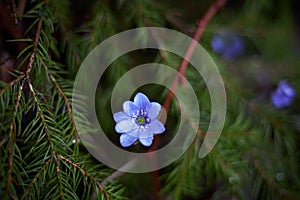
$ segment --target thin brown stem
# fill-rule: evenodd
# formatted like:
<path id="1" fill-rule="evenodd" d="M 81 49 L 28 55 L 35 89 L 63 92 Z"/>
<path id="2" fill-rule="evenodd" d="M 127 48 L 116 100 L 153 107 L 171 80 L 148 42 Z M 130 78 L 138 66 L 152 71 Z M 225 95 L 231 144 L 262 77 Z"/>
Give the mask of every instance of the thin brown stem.
<path id="1" fill-rule="evenodd" d="M 40 33 L 42 25 L 42 21 L 44 20 L 40 19 L 38 23 L 37 29 L 36 32 L 33 46 L 33 50 L 30 56 L 29 62 L 27 66 L 26 73 L 27 76 L 29 76 L 32 69 L 32 67 L 35 57 L 35 52 L 37 48 L 38 44 L 39 36 L 40 38 Z"/>
<path id="2" fill-rule="evenodd" d="M 198 41 L 199 41 L 207 25 L 212 18 L 218 11 L 220 9 L 226 4 L 227 0 L 216 0 L 209 8 L 204 15 L 197 23 L 197 29 L 193 37 L 193 39 L 188 48 L 183 59 L 178 71 L 184 76 L 185 72 L 186 69 L 192 56 L 196 46 L 198 45 Z M 166 112 L 168 112 L 172 100 L 174 96 L 175 95 L 171 92 L 175 90 L 180 80 L 180 76 L 178 74 L 173 80 L 172 85 L 171 83 L 171 88 L 164 102 L 163 107 L 165 108 Z M 153 175 L 153 183 L 155 186 L 154 190 L 154 195 L 158 196 L 160 192 L 160 183 L 158 175 L 158 172 L 154 172 Z M 151 151 L 157 150 L 156 149 L 156 143 L 154 140 L 154 144 L 152 146 Z M 195 127 L 195 130 L 198 130 L 198 127 Z"/>
<path id="3" fill-rule="evenodd" d="M 31 83 L 30 79 L 28 79 L 27 82 L 30 90 L 33 96 L 34 101 L 36 105 L 38 114 L 41 120 L 42 124 L 45 129 L 45 134 L 49 144 L 51 148 L 51 150 L 54 160 L 56 167 L 56 172 L 58 183 L 60 184 L 61 187 L 61 181 L 59 166 L 56 156 L 56 152 L 54 148 L 54 146 L 51 140 L 50 133 L 49 129 L 47 124 L 41 107 L 37 97 L 36 92 L 35 92 Z M 62 187 L 61 188 L 60 186 L 60 190 L 61 198 L 64 199 L 64 197 Z"/>
<path id="4" fill-rule="evenodd" d="M 197 22 L 197 29 L 193 37 L 193 41 L 191 42 L 183 60 L 179 69 L 179 72 L 184 75 L 186 69 L 189 63 L 189 61 L 192 56 L 196 46 L 197 46 L 198 42 L 202 36 L 203 33 L 207 25 L 210 21 L 221 8 L 226 4 L 227 0 L 216 0 L 210 7 L 206 12 L 202 18 Z"/>
<path id="5" fill-rule="evenodd" d="M 44 115 L 39 102 L 38 98 L 30 80 L 29 78 L 27 81 L 27 82 L 30 90 L 33 96 L 34 101 L 36 105 L 38 114 L 41 120 L 42 124 L 45 129 L 45 134 L 49 143 L 51 147 L 52 152 L 54 152 L 54 147 L 51 141 L 48 127 L 47 123 L 46 123 Z"/>
<path id="6" fill-rule="evenodd" d="M 61 184 L 60 170 L 58 160 L 56 156 L 56 154 L 53 155 L 53 156 L 56 167 L 56 173 L 58 181 L 58 182 L 60 185 L 60 193 L 61 199 L 64 199 L 64 192 L 62 187 Z"/>
<path id="7" fill-rule="evenodd" d="M 17 114 L 21 99 L 23 88 L 25 82 L 23 81 L 20 86 L 15 104 L 15 108 L 14 110 L 13 117 L 12 121 L 10 125 L 8 141 L 9 145 L 8 154 L 8 167 L 7 180 L 6 185 L 7 191 L 10 191 L 10 188 L 12 176 L 13 158 L 13 153 L 15 144 L 16 132 L 16 128 L 15 119 Z"/>
<path id="8" fill-rule="evenodd" d="M 207 25 L 217 12 L 226 4 L 227 0 L 216 0 L 209 8 L 204 15 L 197 23 L 197 29 L 193 37 L 193 41 L 190 44 L 186 52 L 178 71 L 183 75 L 184 75 L 187 67 L 195 49 Z M 165 108 L 167 112 L 169 108 L 174 95 L 171 91 L 175 90 L 178 84 L 179 78 L 179 76 L 176 76 L 173 81 L 171 85 L 171 89 L 167 96 L 167 97 L 164 103 L 164 108 Z"/>
<path id="9" fill-rule="evenodd" d="M 18 3 L 17 13 L 20 18 L 23 14 L 25 9 L 26 4 L 26 0 L 19 0 Z"/>
<path id="10" fill-rule="evenodd" d="M 20 86 L 18 93 L 17 99 L 15 103 L 15 107 L 13 117 L 12 123 L 10 125 L 8 143 L 9 141 L 8 158 L 9 156 L 8 163 L 8 169 L 6 187 L 9 192 L 10 190 L 11 183 L 12 177 L 13 155 L 13 149 L 15 144 L 16 132 L 16 125 L 15 120 L 18 110 L 21 99 L 22 94 L 25 81 L 27 81 L 28 84 L 31 91 L 33 92 L 34 96 L 35 102 L 38 103 L 37 98 L 34 91 L 31 83 L 29 77 L 30 72 L 32 68 L 33 63 L 36 49 L 38 44 L 38 40 L 40 36 L 40 32 L 42 24 L 42 20 L 40 20 L 38 24 L 37 30 L 35 36 L 34 44 L 34 48 L 32 53 L 30 57 L 30 61 L 29 61 L 26 72 L 26 76 L 23 80 Z M 25 77 L 22 75 L 10 83 L 7 87 L 10 87 L 20 80 Z M 38 107 L 38 111 L 41 117 L 44 124 L 44 119 L 41 110 L 39 106 L 36 107 Z M 2 94 L 5 90 L 2 90 L 1 92 L 1 96 Z M 46 128 L 46 132 L 48 132 L 47 127 L 44 128 Z"/>
<path id="11" fill-rule="evenodd" d="M 39 58 L 41 62 L 41 63 L 44 67 L 51 81 L 55 86 L 59 92 L 60 94 L 63 98 L 66 104 L 67 108 L 71 121 L 73 128 L 74 133 L 75 145 L 78 145 L 78 133 L 75 124 L 75 122 L 71 106 L 69 100 L 57 82 L 55 78 L 48 68 L 47 66 L 42 59 L 43 58 Z"/>

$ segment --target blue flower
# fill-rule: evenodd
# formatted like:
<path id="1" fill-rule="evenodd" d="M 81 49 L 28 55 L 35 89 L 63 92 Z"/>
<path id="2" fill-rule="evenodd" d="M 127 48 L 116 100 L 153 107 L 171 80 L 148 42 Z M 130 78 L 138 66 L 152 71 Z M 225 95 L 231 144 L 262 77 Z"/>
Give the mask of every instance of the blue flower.
<path id="1" fill-rule="evenodd" d="M 156 102 L 150 102 L 148 98 L 143 93 L 139 93 L 134 97 L 134 101 L 125 101 L 123 104 L 123 111 L 114 113 L 113 117 L 116 123 L 115 127 L 115 131 L 121 134 L 120 138 L 120 142 L 123 147 L 127 147 L 131 145 L 136 141 L 139 140 L 142 145 L 147 146 L 151 146 L 153 139 L 153 135 L 162 133 L 166 130 L 164 126 L 157 118 L 161 109 L 161 105 Z"/>
<path id="2" fill-rule="evenodd" d="M 229 32 L 224 32 L 214 35 L 211 41 L 211 46 L 213 51 L 226 59 L 231 59 L 235 57 L 237 57 L 243 54 L 244 52 L 245 47 L 243 39 L 239 36 Z"/>
<path id="3" fill-rule="evenodd" d="M 294 88 L 285 80 L 279 82 L 278 86 L 275 91 L 271 94 L 271 100 L 275 107 L 279 108 L 283 108 L 289 106 L 292 102 L 294 99 L 296 95 L 296 92 Z"/>

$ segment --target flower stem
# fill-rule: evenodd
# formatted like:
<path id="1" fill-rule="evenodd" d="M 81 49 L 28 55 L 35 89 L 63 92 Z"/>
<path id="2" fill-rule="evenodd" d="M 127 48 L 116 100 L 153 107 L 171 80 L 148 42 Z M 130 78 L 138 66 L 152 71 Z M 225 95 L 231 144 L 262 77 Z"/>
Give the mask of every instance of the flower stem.
<path id="1" fill-rule="evenodd" d="M 228 0 L 216 0 L 209 8 L 204 15 L 197 23 L 197 29 L 193 37 L 193 41 L 190 44 L 187 50 L 179 68 L 178 70 L 184 77 L 185 71 L 189 63 L 189 61 L 192 56 L 196 46 L 197 46 L 198 42 L 202 36 L 203 33 L 206 27 L 209 22 L 218 11 L 225 5 Z M 176 76 L 173 81 L 171 86 L 171 90 L 170 90 L 164 103 L 164 108 L 168 111 L 171 101 L 172 100 L 174 95 L 171 91 L 173 91 L 177 87 L 179 79 L 180 80 L 178 76 Z M 181 81 L 183 83 L 184 83 L 182 79 Z"/>
<path id="2" fill-rule="evenodd" d="M 193 37 L 193 40 L 190 44 L 187 50 L 179 68 L 178 71 L 184 76 L 186 70 L 189 63 L 190 58 L 191 58 L 196 47 L 206 27 L 209 22 L 218 11 L 226 4 L 227 0 L 216 0 L 209 8 L 204 15 L 197 23 L 197 29 Z M 176 76 L 173 80 L 172 84 L 171 85 L 171 89 L 168 94 L 164 102 L 163 107 L 164 107 L 166 112 L 168 112 L 172 100 L 174 96 L 173 92 L 176 88 L 180 80 L 180 76 Z M 155 187 L 154 188 L 154 194 L 155 198 L 160 199 L 160 190 L 161 186 L 159 178 L 159 174 L 158 171 L 153 171 L 155 172 L 152 172 L 153 177 L 152 180 Z M 149 151 L 154 151 L 156 150 L 157 142 L 159 140 L 154 140 L 152 147 Z M 161 137 L 158 135 L 156 135 L 156 137 Z M 184 84 L 184 81 L 183 83 L 181 79 L 181 83 Z M 157 159 L 156 162 L 158 162 Z"/>

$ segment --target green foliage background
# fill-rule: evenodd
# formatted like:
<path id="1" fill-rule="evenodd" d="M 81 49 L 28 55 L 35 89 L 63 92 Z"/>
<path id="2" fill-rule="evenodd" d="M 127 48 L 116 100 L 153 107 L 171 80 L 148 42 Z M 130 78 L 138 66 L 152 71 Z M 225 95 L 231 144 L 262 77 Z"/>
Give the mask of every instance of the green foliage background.
<path id="1" fill-rule="evenodd" d="M 169 166 L 156 172 L 140 174 L 125 174 L 106 167 L 90 155 L 79 140 L 74 124 L 71 105 L 72 85 L 78 69 L 85 56 L 99 43 L 109 37 L 122 31 L 138 27 L 155 26 L 170 28 L 192 36 L 197 28 L 196 23 L 214 1 L 191 1 L 109 0 L 103 1 L 37 0 L 25 1 L 24 11 L 20 14 L 16 10 L 22 1 L 0 1 L 12 14 L 0 20 L 15 22 L 11 24 L 21 30 L 22 35 L 17 37 L 12 36 L 1 26 L 1 54 L 8 53 L 13 64 L 1 82 L 0 101 L 0 199 L 296 199 L 300 197 L 299 138 L 300 127 L 299 96 L 288 109 L 276 109 L 269 100 L 269 96 L 279 80 L 288 79 L 300 94 L 299 80 L 300 62 L 298 56 L 300 49 L 298 19 L 293 10 L 294 2 L 282 0 L 249 0 L 239 1 L 229 0 L 226 4 L 209 23 L 199 43 L 203 45 L 211 55 L 222 73 L 227 92 L 227 112 L 226 121 L 221 137 L 211 153 L 203 159 L 198 158 L 197 153 L 210 120 L 210 98 L 204 82 L 190 65 L 186 72 L 186 77 L 192 84 L 197 94 L 201 111 L 200 134 L 185 154 Z M 112 64 L 100 81 L 96 98 L 97 111 L 107 118 L 100 120 L 114 143 L 118 145 L 118 134 L 114 134 L 114 123 L 108 106 L 112 89 L 117 80 L 127 71 L 137 65 L 149 62 L 161 62 L 177 69 L 183 59 L 169 53 L 150 50 L 141 50 L 125 55 Z M 241 57 L 231 60 L 224 60 L 213 52 L 210 46 L 212 35 L 223 30 L 234 31 L 244 38 L 247 50 Z M 179 113 L 174 99 L 168 112 L 167 131 L 158 143 L 162 146 L 172 139 L 172 133 L 176 131 Z M 169 90 L 158 86 L 148 85 L 138 89 L 148 94 L 150 99 L 163 103 Z M 142 152 L 148 150 L 138 145 L 128 150 Z"/>

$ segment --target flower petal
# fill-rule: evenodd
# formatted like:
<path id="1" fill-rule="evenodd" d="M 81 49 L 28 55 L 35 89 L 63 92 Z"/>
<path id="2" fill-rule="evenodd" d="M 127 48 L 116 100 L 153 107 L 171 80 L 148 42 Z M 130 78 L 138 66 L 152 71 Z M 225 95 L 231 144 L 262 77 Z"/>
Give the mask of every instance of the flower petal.
<path id="1" fill-rule="evenodd" d="M 122 111 L 123 112 L 118 112 L 113 114 L 114 121 L 117 123 L 118 123 L 125 120 L 129 120 L 130 118 L 126 113 Z"/>
<path id="2" fill-rule="evenodd" d="M 134 104 L 140 108 L 140 109 L 144 109 L 145 110 L 150 106 L 150 102 L 147 96 L 142 93 L 138 93 L 134 98 Z"/>
<path id="3" fill-rule="evenodd" d="M 154 134 L 159 134 L 164 132 L 165 131 L 165 127 L 164 126 L 159 120 L 155 119 L 154 121 L 153 119 L 149 125 L 149 129 L 148 127 L 149 131 L 150 131 Z"/>
<path id="4" fill-rule="evenodd" d="M 133 137 L 127 134 L 122 134 L 120 137 L 120 143 L 123 147 L 127 147 L 133 144 L 137 139 L 137 137 Z"/>
<path id="5" fill-rule="evenodd" d="M 132 102 L 130 101 L 125 101 L 123 104 L 123 109 L 125 113 L 129 116 L 131 116 L 140 109 Z"/>
<path id="6" fill-rule="evenodd" d="M 116 124 L 115 129 L 116 132 L 121 133 L 127 133 L 131 131 L 137 127 L 137 125 L 130 120 L 124 120 Z"/>
<path id="7" fill-rule="evenodd" d="M 156 119 L 161 109 L 161 105 L 159 103 L 153 102 L 150 104 L 149 112 L 149 116 L 151 120 L 155 119 L 155 117 Z"/>
<path id="8" fill-rule="evenodd" d="M 139 135 L 139 128 L 140 127 L 136 126 L 137 127 L 129 132 L 127 132 L 127 134 L 132 136 L 133 137 L 137 137 L 138 139 Z"/>
<path id="9" fill-rule="evenodd" d="M 138 133 L 139 131 L 138 137 L 141 138 L 146 138 L 153 137 L 153 133 L 154 134 L 152 130 L 148 127 L 149 128 L 139 128 Z"/>
<path id="10" fill-rule="evenodd" d="M 285 95 L 289 97 L 294 97 L 296 93 L 294 89 L 295 88 L 292 88 L 290 84 L 285 80 L 284 81 L 280 81 L 279 85 L 278 86 L 278 90 L 282 91 L 284 94 Z"/>
<path id="11" fill-rule="evenodd" d="M 151 145 L 153 140 L 153 135 L 152 137 L 146 138 L 139 138 L 139 142 L 140 141 L 142 145 L 147 146 L 147 147 Z"/>

